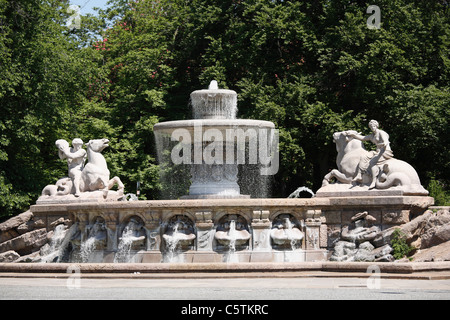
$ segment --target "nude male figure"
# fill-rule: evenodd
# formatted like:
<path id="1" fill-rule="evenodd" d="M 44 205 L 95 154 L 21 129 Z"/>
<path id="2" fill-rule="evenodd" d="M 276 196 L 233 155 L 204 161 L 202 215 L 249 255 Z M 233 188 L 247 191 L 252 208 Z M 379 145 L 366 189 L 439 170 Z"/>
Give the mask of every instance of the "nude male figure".
<path id="1" fill-rule="evenodd" d="M 72 141 L 72 148 L 69 148 L 68 143 L 58 143 L 59 139 L 56 144 L 59 149 L 59 157 L 62 159 L 67 159 L 68 165 L 68 170 L 69 176 L 72 180 L 75 191 L 75 197 L 79 197 L 81 193 L 80 190 L 81 174 L 84 167 L 85 162 L 87 155 L 86 150 L 82 149 L 83 141 L 77 138 Z"/>

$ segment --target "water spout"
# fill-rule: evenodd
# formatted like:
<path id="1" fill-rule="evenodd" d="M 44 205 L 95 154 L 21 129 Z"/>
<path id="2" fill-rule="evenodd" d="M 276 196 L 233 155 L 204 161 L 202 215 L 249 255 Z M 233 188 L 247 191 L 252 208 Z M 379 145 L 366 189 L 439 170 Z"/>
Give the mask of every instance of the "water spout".
<path id="1" fill-rule="evenodd" d="M 210 84 L 208 89 L 211 90 L 216 90 L 220 89 L 218 87 L 218 82 L 216 80 L 212 80 L 210 83 Z"/>
<path id="2" fill-rule="evenodd" d="M 132 218 L 128 223 L 124 229 L 118 247 L 118 249 L 115 255 L 114 260 L 115 263 L 120 262 L 124 263 L 129 262 L 133 262 L 132 251 L 133 250 L 143 246 L 146 238 L 145 235 L 141 235 L 146 232 L 142 230 L 142 224 Z"/>
<path id="3" fill-rule="evenodd" d="M 46 263 L 57 262 L 61 262 L 65 257 L 70 241 L 77 230 L 79 224 L 75 223 L 67 230 L 67 225 L 61 224 L 55 227 L 53 236 L 50 241 L 46 246 L 42 247 L 40 252 L 41 258 L 41 262 Z"/>
<path id="4" fill-rule="evenodd" d="M 234 253 L 236 253 L 236 242 L 237 238 L 236 221 L 234 220 L 230 220 L 229 225 L 229 229 L 227 233 L 228 241 L 228 251 L 225 256 L 225 261 L 229 263 L 239 262 L 238 256 Z"/>
<path id="5" fill-rule="evenodd" d="M 166 252 L 164 260 L 166 262 L 172 263 L 177 262 L 184 262 L 184 255 L 182 254 L 184 250 L 189 250 L 193 245 L 194 241 L 196 237 L 191 221 L 185 217 L 181 216 L 175 216 L 172 220 L 168 225 L 168 227 L 163 236 L 166 246 Z"/>
<path id="6" fill-rule="evenodd" d="M 284 229 L 285 235 L 286 233 L 286 237 L 290 242 L 292 252 L 293 251 L 295 250 L 297 245 L 298 237 L 296 238 L 294 234 L 293 227 L 290 218 L 286 217 L 288 218 L 285 218 L 285 222 L 286 228 Z"/>
<path id="7" fill-rule="evenodd" d="M 217 81 L 213 80 L 210 84 L 208 89 L 199 90 L 192 92 L 190 96 L 194 119 L 235 119 L 237 112 L 237 94 L 234 90 L 220 89 L 219 90 Z"/>
<path id="8" fill-rule="evenodd" d="M 81 259 L 83 263 L 89 262 L 89 258 L 94 250 L 96 245 L 96 241 L 95 237 L 89 237 L 86 241 L 82 242 L 82 243 L 80 247 L 80 253 Z"/>
<path id="9" fill-rule="evenodd" d="M 179 228 L 180 222 L 177 221 L 174 225 L 173 230 L 173 232 L 171 236 L 164 235 L 164 239 L 166 240 L 168 251 L 167 262 L 171 263 L 176 262 L 182 262 L 184 261 L 180 261 L 180 258 L 176 259 L 176 254 L 178 245 L 181 239 L 181 234 L 178 230 Z"/>
<path id="10" fill-rule="evenodd" d="M 103 251 L 106 247 L 107 237 L 107 232 L 105 223 L 103 219 L 98 218 L 95 223 L 87 228 L 88 238 L 80 244 L 80 254 L 82 262 L 95 262 L 96 257 L 91 257 L 95 250 Z M 97 259 L 100 263 L 103 258 L 102 254 L 101 255 Z"/>

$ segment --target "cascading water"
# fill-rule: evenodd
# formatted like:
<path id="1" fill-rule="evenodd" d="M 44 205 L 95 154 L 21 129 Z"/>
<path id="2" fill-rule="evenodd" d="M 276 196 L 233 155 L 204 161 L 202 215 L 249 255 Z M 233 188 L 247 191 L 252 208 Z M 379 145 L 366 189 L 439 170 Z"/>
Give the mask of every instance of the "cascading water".
<path id="1" fill-rule="evenodd" d="M 184 262 L 184 259 L 182 255 L 178 254 L 177 254 L 179 249 L 178 246 L 182 237 L 182 233 L 178 231 L 179 228 L 181 223 L 180 222 L 176 222 L 173 227 L 173 231 L 171 235 L 171 236 L 164 235 L 164 238 L 166 242 L 167 249 L 167 253 L 165 257 L 165 261 L 171 263 L 179 263 Z"/>
<path id="2" fill-rule="evenodd" d="M 80 253 L 81 259 L 83 263 L 89 262 L 90 258 L 96 247 L 96 239 L 93 235 L 92 237 L 89 237 L 86 241 L 82 242 L 81 246 L 80 247 Z"/>
<path id="3" fill-rule="evenodd" d="M 247 225 L 244 219 L 238 215 L 227 215 L 222 218 L 218 226 L 214 236 L 217 242 L 218 248 L 224 253 L 223 260 L 225 262 L 239 262 L 239 258 L 240 256 L 237 251 L 242 250 L 248 249 L 249 242 L 251 235 L 247 229 Z"/>
<path id="4" fill-rule="evenodd" d="M 289 251 L 285 252 L 285 261 L 288 262 L 298 262 L 302 261 L 302 258 L 296 250 L 298 249 L 298 242 L 302 239 L 298 237 L 298 235 L 294 230 L 293 225 L 290 219 L 291 218 L 286 217 L 285 219 L 285 223 L 286 227 L 284 230 L 286 234 L 287 238 L 290 242 L 291 251 Z"/>
<path id="5" fill-rule="evenodd" d="M 131 258 L 131 251 L 134 239 L 133 230 L 129 225 L 127 225 L 124 230 L 118 246 L 118 249 L 115 255 L 114 260 L 115 263 L 123 263 L 130 262 Z"/>
<path id="6" fill-rule="evenodd" d="M 159 123 L 154 126 L 155 139 L 157 147 L 161 182 L 163 186 L 163 198 L 168 199 L 175 199 L 179 198 L 190 199 L 256 198 L 266 198 L 270 174 L 265 174 L 263 168 L 271 167 L 275 152 L 272 146 L 277 137 L 274 123 L 268 121 L 256 120 L 237 119 L 237 94 L 234 90 L 218 89 L 217 81 L 213 80 L 208 89 L 197 90 L 191 93 L 190 102 L 194 119 L 188 120 L 171 121 Z"/>
<path id="7" fill-rule="evenodd" d="M 55 227 L 53 235 L 49 243 L 41 248 L 40 255 L 41 256 L 40 261 L 44 263 L 58 262 L 62 262 L 63 259 L 65 259 L 68 253 L 65 251 L 67 250 L 71 240 L 78 228 L 78 224 L 74 223 L 68 230 L 66 225 L 60 224 Z"/>
<path id="8" fill-rule="evenodd" d="M 97 262 L 102 261 L 103 257 L 102 252 L 106 247 L 107 237 L 107 229 L 103 218 L 97 218 L 94 224 L 87 227 L 86 230 L 87 235 L 87 239 L 83 240 L 80 245 L 80 257 L 82 262 Z"/>
<path id="9" fill-rule="evenodd" d="M 289 218 L 285 218 L 285 223 L 286 227 L 284 230 L 286 234 L 286 237 L 290 240 L 291 250 L 293 251 L 296 249 L 298 240 L 294 235 L 293 232 L 293 227 L 290 219 Z"/>
<path id="10" fill-rule="evenodd" d="M 165 247 L 164 262 L 175 263 L 180 263 L 185 262 L 185 257 L 184 252 L 192 249 L 194 245 L 194 241 L 196 237 L 192 222 L 191 220 L 184 216 L 175 216 L 167 223 L 163 236 Z"/>
<path id="11" fill-rule="evenodd" d="M 231 220 L 230 223 L 230 228 L 228 232 L 229 239 L 228 250 L 226 257 L 226 262 L 232 263 L 234 262 L 238 262 L 238 256 L 234 253 L 236 253 L 236 243 L 237 237 L 236 228 L 236 224 L 235 220 Z"/>
<path id="12" fill-rule="evenodd" d="M 219 89 L 217 81 L 212 80 L 207 90 L 198 90 L 191 93 L 190 100 L 193 111 L 193 115 L 194 119 L 235 119 L 237 112 L 237 96 L 236 92 L 231 90 Z"/>
<path id="13" fill-rule="evenodd" d="M 277 254 L 281 261 L 290 262 L 299 262 L 304 260 L 302 248 L 301 250 L 302 240 L 304 237 L 304 233 L 299 229 L 303 229 L 302 225 L 298 226 L 293 217 L 290 215 L 281 214 L 274 221 L 270 236 L 272 240 L 274 248 L 279 250 Z"/>
<path id="14" fill-rule="evenodd" d="M 134 251 L 138 251 L 138 250 L 143 248 L 146 239 L 145 232 L 143 229 L 143 223 L 137 219 L 131 218 L 125 227 L 119 240 L 118 248 L 114 258 L 114 263 L 120 263 L 139 262 L 135 260 Z"/>

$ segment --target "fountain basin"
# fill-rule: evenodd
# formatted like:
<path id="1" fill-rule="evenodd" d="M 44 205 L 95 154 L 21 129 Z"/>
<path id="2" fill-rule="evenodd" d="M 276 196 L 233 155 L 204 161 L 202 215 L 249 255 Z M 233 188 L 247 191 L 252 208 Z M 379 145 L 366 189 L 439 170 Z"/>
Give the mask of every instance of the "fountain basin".
<path id="1" fill-rule="evenodd" d="M 190 120 L 183 120 L 163 122 L 155 124 L 153 129 L 155 133 L 160 133 L 170 135 L 177 129 L 184 129 L 193 134 L 195 130 L 201 130 L 200 134 L 209 129 L 216 129 L 220 131 L 225 139 L 226 135 L 226 130 L 233 130 L 240 129 L 244 130 L 253 129 L 275 129 L 275 124 L 269 121 L 246 119 L 192 119 Z M 194 141 L 194 135 L 192 135 L 192 141 Z"/>
<path id="2" fill-rule="evenodd" d="M 168 243 L 172 243 L 174 242 L 182 248 L 186 248 L 192 246 L 194 240 L 196 236 L 193 234 L 186 234 L 180 233 L 176 234 L 170 233 L 172 234 L 165 234 L 163 235 L 163 239 Z"/>
<path id="3" fill-rule="evenodd" d="M 286 230 L 272 230 L 271 234 L 271 238 L 273 242 L 277 245 L 287 245 L 294 241 L 298 242 L 302 240 L 304 236 L 302 232 L 299 229 L 295 228 L 288 233 Z"/>
<path id="4" fill-rule="evenodd" d="M 168 193 L 162 197 L 171 199 L 180 197 L 192 199 L 233 198 L 243 198 L 267 196 L 267 180 L 260 177 L 275 174 L 278 169 L 277 145 L 278 137 L 273 122 L 258 120 L 236 119 L 237 111 L 237 94 L 234 90 L 219 89 L 217 81 L 212 80 L 208 89 L 197 90 L 191 93 L 190 100 L 194 119 L 190 120 L 169 121 L 156 124 L 153 128 L 155 135 L 163 190 L 169 189 Z M 241 185 L 244 179 L 239 179 L 239 173 L 248 182 L 246 186 L 257 185 L 257 189 L 246 190 L 241 195 Z M 261 167 L 259 176 L 250 173 L 255 165 Z M 268 168 L 273 169 L 270 162 L 276 157 L 275 168 L 268 173 Z M 189 194 L 181 194 L 189 185 Z M 191 173 L 190 182 L 186 175 L 187 170 Z M 166 186 L 164 181 L 169 181 Z M 173 185 L 177 186 L 175 191 Z"/>
<path id="5" fill-rule="evenodd" d="M 260 166 L 262 157 L 271 157 L 269 144 L 272 142 L 275 126 L 272 122 L 257 120 L 233 119 L 197 119 L 193 120 L 172 121 L 155 124 L 154 130 L 159 152 L 159 162 L 162 167 L 171 170 L 176 170 L 177 165 L 187 166 L 186 171 L 190 171 L 190 182 L 188 194 L 180 194 L 176 196 L 191 199 L 236 198 L 249 198 L 250 194 L 242 194 L 239 182 L 239 172 L 250 166 Z M 252 181 L 259 180 L 256 184 L 263 188 L 265 177 L 254 169 L 252 173 L 244 173 L 247 179 Z M 180 179 L 179 171 L 175 171 L 175 178 Z M 265 159 L 265 166 L 269 165 Z M 162 177 L 162 181 L 167 180 Z"/>
<path id="6" fill-rule="evenodd" d="M 215 233 L 215 238 L 218 243 L 224 246 L 229 250 L 235 251 L 239 247 L 247 245 L 251 235 L 247 229 L 248 227 L 245 220 L 242 216 L 234 215 L 227 215 L 222 218 L 219 222 L 219 224 Z"/>
<path id="7" fill-rule="evenodd" d="M 298 221 L 291 215 L 287 214 L 281 214 L 276 217 L 272 224 L 272 229 L 270 233 L 271 239 L 275 246 L 280 247 L 285 247 L 290 248 L 293 250 L 297 249 L 301 243 L 301 241 L 304 237 L 304 232 L 301 231 L 302 227 L 300 226 Z"/>
<path id="8" fill-rule="evenodd" d="M 351 218 L 363 208 L 377 220 L 373 223 L 383 230 L 400 225 L 421 214 L 433 203 L 433 198 L 422 196 L 369 197 L 339 197 L 275 199 L 210 199 L 188 200 L 157 200 L 153 201 L 105 202 L 35 205 L 30 208 L 36 220 L 41 219 L 49 231 L 51 228 L 50 224 L 62 217 L 71 221 L 82 235 L 87 233 L 87 228 L 100 218 L 104 219 L 107 233 L 106 246 L 98 262 L 113 262 L 125 226 L 132 216 L 139 217 L 142 222 L 142 231 L 145 238 L 142 248 L 131 253 L 140 257 L 132 261 L 159 263 L 164 261 L 163 257 L 166 253 L 163 243 L 167 228 L 162 227 L 165 223 L 169 223 L 176 216 L 183 216 L 192 223 L 192 233 L 196 237 L 189 246 L 189 250 L 183 253 L 185 262 L 223 262 L 225 244 L 218 243 L 215 237 L 219 225 L 224 216 L 235 215 L 246 223 L 250 237 L 242 250 L 236 252 L 240 257 L 239 261 L 252 262 L 274 262 L 287 261 L 282 256 L 291 255 L 301 255 L 301 261 L 323 261 L 328 259 L 328 250 L 334 248 L 334 242 L 345 227 L 351 223 Z M 295 251 L 284 246 L 276 247 L 270 237 L 274 222 L 282 215 L 290 215 L 297 221 L 304 235 Z"/>

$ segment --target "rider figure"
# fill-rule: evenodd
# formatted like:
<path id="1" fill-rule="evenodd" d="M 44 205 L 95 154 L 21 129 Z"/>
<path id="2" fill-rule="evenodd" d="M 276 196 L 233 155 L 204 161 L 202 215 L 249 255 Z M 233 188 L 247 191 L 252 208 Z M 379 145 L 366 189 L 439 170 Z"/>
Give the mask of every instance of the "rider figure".
<path id="1" fill-rule="evenodd" d="M 87 155 L 86 150 L 82 149 L 83 141 L 77 138 L 72 141 L 72 148 L 65 147 L 63 146 L 59 146 L 59 154 L 61 159 L 67 158 L 68 165 L 68 169 L 69 177 L 72 179 L 75 190 L 75 197 L 80 197 L 80 189 L 81 175 Z"/>
<path id="2" fill-rule="evenodd" d="M 393 158 L 393 153 L 390 147 L 389 136 L 385 131 L 378 129 L 379 123 L 375 120 L 371 120 L 369 123 L 369 128 L 371 129 L 372 133 L 366 136 L 363 136 L 359 134 L 349 133 L 349 136 L 362 141 L 370 141 L 376 145 L 376 151 L 371 151 L 367 153 L 367 155 L 361 157 L 358 167 L 357 175 L 353 178 L 352 182 L 362 182 L 362 174 L 369 172 L 372 177 L 372 181 L 368 189 L 374 189 L 376 185 L 376 179 L 379 173 L 379 166 L 384 164 L 386 160 Z"/>

